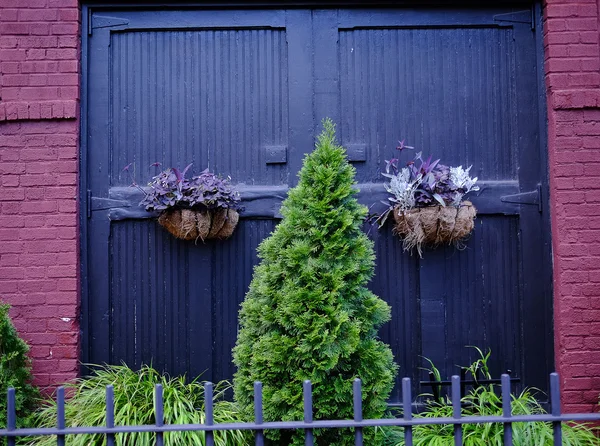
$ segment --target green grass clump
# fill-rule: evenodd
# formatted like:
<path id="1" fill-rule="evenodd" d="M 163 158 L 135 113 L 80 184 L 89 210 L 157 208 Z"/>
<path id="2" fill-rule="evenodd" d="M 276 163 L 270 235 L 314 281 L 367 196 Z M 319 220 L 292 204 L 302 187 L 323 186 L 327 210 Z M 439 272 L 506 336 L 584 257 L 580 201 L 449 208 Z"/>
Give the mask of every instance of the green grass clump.
<path id="1" fill-rule="evenodd" d="M 503 416 L 502 400 L 499 395 L 499 386 L 491 385 L 475 387 L 462 398 L 462 416 Z M 553 428 L 551 423 L 543 422 L 512 423 L 513 446 L 553 446 Z M 463 424 L 463 446 L 504 446 L 504 427 L 502 423 Z M 454 446 L 454 425 L 424 425 L 413 427 L 413 442 L 415 446 Z M 563 446 L 600 446 L 600 441 L 598 429 L 578 423 L 563 424 Z M 511 407 L 513 416 L 532 415 L 539 415 L 547 413 L 537 400 L 531 389 L 526 389 L 518 395 L 511 395 Z M 453 414 L 452 402 L 446 397 L 442 402 L 430 400 L 422 413 L 415 415 L 415 418 L 451 418 Z M 480 375 L 487 380 L 492 379 L 488 366 L 490 352 L 484 354 L 482 350 L 475 347 L 481 357 L 465 369 L 476 380 Z M 385 439 L 384 446 L 404 446 L 403 429 L 382 429 Z M 427 370 L 433 373 L 437 380 L 441 380 L 439 371 L 430 360 L 426 359 L 430 366 Z"/>
<path id="2" fill-rule="evenodd" d="M 502 401 L 491 386 L 476 388 L 461 400 L 465 405 L 462 411 L 462 416 L 502 416 Z M 552 423 L 538 422 L 513 423 L 513 446 L 553 446 L 553 432 Z M 483 424 L 468 424 L 463 426 L 463 446 L 502 446 L 504 438 L 502 423 L 487 423 Z M 453 425 L 428 425 L 413 427 L 413 438 L 415 446 L 454 446 Z M 570 446 L 600 446 L 600 440 L 592 428 L 581 424 L 563 424 L 563 445 Z M 525 390 L 518 395 L 513 395 L 511 403 L 513 415 L 533 415 L 546 413 L 529 390 Z M 425 418 L 452 417 L 451 401 L 447 400 L 442 403 L 430 403 L 425 412 L 415 417 Z M 404 441 L 400 432 L 396 432 L 389 435 L 395 439 L 386 444 L 397 446 L 404 446 Z"/>
<path id="3" fill-rule="evenodd" d="M 70 395 L 66 403 L 66 423 L 68 427 L 83 426 L 106 426 L 106 410 L 105 389 L 108 384 L 114 386 L 115 410 L 115 425 L 146 425 L 155 423 L 154 400 L 154 388 L 157 383 L 163 385 L 164 417 L 165 424 L 193 424 L 204 423 L 204 384 L 196 380 L 188 383 L 183 376 L 174 378 L 161 374 L 149 366 L 144 366 L 137 372 L 124 365 L 98 367 L 93 376 L 80 379 L 73 383 L 65 386 L 66 395 Z M 214 401 L 214 423 L 228 423 L 239 422 L 241 418 L 236 404 L 223 399 L 223 395 L 231 387 L 226 381 L 215 385 Z M 164 434 L 165 446 L 205 445 L 204 432 L 173 432 Z M 215 432 L 215 445 L 220 446 L 250 445 L 251 434 L 245 431 Z M 155 433 L 130 433 L 115 435 L 117 445 L 151 446 L 155 444 Z M 56 401 L 49 400 L 36 414 L 37 427 L 56 427 Z M 104 445 L 105 440 L 103 435 L 67 435 L 67 445 L 74 446 Z M 56 438 L 52 436 L 35 439 L 31 444 L 37 446 L 56 445 Z"/>

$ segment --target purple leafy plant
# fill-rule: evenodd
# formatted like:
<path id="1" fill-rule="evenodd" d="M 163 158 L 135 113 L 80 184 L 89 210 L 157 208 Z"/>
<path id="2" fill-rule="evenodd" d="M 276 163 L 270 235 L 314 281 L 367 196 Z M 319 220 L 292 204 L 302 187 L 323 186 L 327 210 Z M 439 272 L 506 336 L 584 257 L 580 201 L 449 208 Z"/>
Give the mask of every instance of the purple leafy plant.
<path id="1" fill-rule="evenodd" d="M 407 211 L 414 208 L 440 205 L 441 206 L 459 206 L 465 194 L 471 191 L 476 191 L 480 188 L 475 185 L 477 178 L 471 178 L 469 174 L 471 167 L 464 169 L 460 166 L 452 167 L 441 164 L 439 159 L 433 161 L 431 156 L 424 160 L 421 151 L 404 167 L 399 169 L 399 158 L 394 158 L 386 162 L 386 172 L 381 175 L 389 179 L 389 183 L 385 183 L 384 186 L 391 196 L 384 203 L 387 207 L 385 211 L 376 217 L 376 221 L 380 227 L 384 224 L 388 216 L 397 207 L 402 211 Z M 401 153 L 404 149 L 413 149 L 402 141 L 397 148 Z"/>
<path id="2" fill-rule="evenodd" d="M 138 187 L 144 194 L 144 199 L 139 203 L 149 211 L 162 211 L 172 208 L 203 209 L 241 209 L 240 203 L 241 199 L 239 193 L 231 183 L 231 178 L 223 178 L 212 173 L 207 168 L 199 175 L 186 179 L 186 174 L 193 164 L 189 164 L 182 170 L 175 168 L 168 168 L 152 178 L 146 189 L 139 187 L 133 180 L 133 186 Z M 159 166 L 161 163 L 155 163 L 151 166 Z M 124 170 L 129 171 L 130 164 Z"/>

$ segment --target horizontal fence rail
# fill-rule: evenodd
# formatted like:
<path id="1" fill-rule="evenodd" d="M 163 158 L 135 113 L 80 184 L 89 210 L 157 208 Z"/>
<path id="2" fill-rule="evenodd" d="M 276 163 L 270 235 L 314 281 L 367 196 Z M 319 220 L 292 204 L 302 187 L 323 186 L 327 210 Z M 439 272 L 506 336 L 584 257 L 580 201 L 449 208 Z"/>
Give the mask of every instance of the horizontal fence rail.
<path id="1" fill-rule="evenodd" d="M 106 436 L 106 446 L 114 446 L 116 434 L 150 432 L 156 434 L 156 446 L 163 446 L 165 432 L 205 431 L 205 445 L 214 446 L 214 432 L 245 430 L 254 431 L 255 445 L 260 446 L 265 444 L 264 429 L 299 429 L 305 431 L 305 445 L 314 446 L 314 429 L 354 428 L 355 446 L 363 446 L 363 429 L 367 427 L 403 427 L 406 446 L 413 446 L 413 427 L 425 425 L 454 425 L 454 445 L 462 445 L 463 424 L 502 423 L 504 431 L 504 445 L 512 445 L 512 424 L 519 422 L 547 422 L 553 425 L 553 445 L 562 446 L 562 423 L 570 421 L 600 422 L 600 413 L 580 414 L 561 414 L 559 375 L 553 372 L 550 376 L 550 396 L 551 412 L 547 414 L 527 415 L 511 415 L 511 377 L 504 373 L 500 380 L 503 412 L 501 416 L 461 416 L 461 378 L 454 375 L 451 380 L 451 391 L 452 417 L 426 418 L 413 417 L 412 411 L 411 379 L 407 378 L 402 379 L 402 395 L 403 407 L 411 410 L 403 410 L 403 418 L 362 419 L 362 384 L 360 379 L 355 379 L 353 386 L 353 420 L 313 420 L 312 383 L 306 380 L 303 385 L 304 419 L 300 421 L 270 422 L 263 420 L 263 400 L 262 385 L 259 381 L 254 384 L 255 406 L 255 422 L 214 424 L 213 383 L 205 382 L 205 424 L 164 424 L 163 387 L 159 384 L 155 385 L 154 404 L 156 425 L 114 426 L 114 391 L 112 386 L 106 386 L 106 426 L 66 427 L 65 412 L 65 393 L 62 387 L 57 390 L 57 426 L 53 428 L 16 428 L 15 389 L 9 388 L 7 396 L 7 429 L 0 429 L 0 438 L 7 437 L 9 446 L 14 445 L 17 437 L 56 435 L 58 446 L 64 445 L 66 435 L 101 434 Z"/>

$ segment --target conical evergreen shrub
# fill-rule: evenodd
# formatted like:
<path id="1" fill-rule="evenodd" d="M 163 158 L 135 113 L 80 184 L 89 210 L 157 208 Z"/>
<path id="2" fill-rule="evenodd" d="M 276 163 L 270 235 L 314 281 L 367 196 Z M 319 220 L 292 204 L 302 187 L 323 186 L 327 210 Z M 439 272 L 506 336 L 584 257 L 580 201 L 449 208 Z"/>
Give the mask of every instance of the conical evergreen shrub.
<path id="1" fill-rule="evenodd" d="M 39 398 L 39 391 L 31 385 L 30 362 L 28 355 L 29 347 L 19 336 L 9 317 L 9 305 L 0 303 L 0 428 L 6 428 L 7 416 L 6 410 L 7 404 L 7 391 L 9 387 L 15 388 L 15 398 L 18 426 L 26 427 L 30 416 Z"/>
<path id="2" fill-rule="evenodd" d="M 303 416 L 302 384 L 305 379 L 313 382 L 314 419 L 350 419 L 352 415 L 352 382 L 358 376 L 363 382 L 363 414 L 365 418 L 376 418 L 383 414 L 397 371 L 390 348 L 376 338 L 378 328 L 390 318 L 390 310 L 387 304 L 365 287 L 374 273 L 374 253 L 372 243 L 360 229 L 368 211 L 354 199 L 355 169 L 347 162 L 345 150 L 336 143 L 334 123 L 326 119 L 314 151 L 305 158 L 298 185 L 290 191 L 281 211 L 283 218 L 270 237 L 262 242 L 258 250 L 261 261 L 256 269 L 240 313 L 240 329 L 234 353 L 234 361 L 238 368 L 234 381 L 236 399 L 242 406 L 248 419 L 253 419 L 253 382 L 262 381 L 263 387 L 265 421 L 301 420 Z M 354 445 L 353 432 L 329 429 L 314 433 L 318 445 Z M 304 444 L 304 433 L 267 432 L 274 444 Z"/>

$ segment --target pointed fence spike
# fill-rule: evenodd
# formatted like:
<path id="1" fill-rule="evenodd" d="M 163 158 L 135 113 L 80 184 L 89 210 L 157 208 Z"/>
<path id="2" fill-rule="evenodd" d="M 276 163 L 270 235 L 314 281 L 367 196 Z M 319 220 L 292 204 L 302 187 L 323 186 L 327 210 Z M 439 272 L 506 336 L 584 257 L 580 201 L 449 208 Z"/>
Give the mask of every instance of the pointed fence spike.
<path id="1" fill-rule="evenodd" d="M 212 426 L 214 423 L 214 409 L 213 405 L 214 391 L 214 387 L 212 382 L 206 382 L 204 386 L 205 390 L 205 424 L 208 426 Z M 214 446 L 214 433 L 211 429 L 210 431 L 206 431 L 205 444 L 207 446 Z"/>
<path id="2" fill-rule="evenodd" d="M 15 389 L 11 387 L 7 391 L 7 430 L 11 431 L 16 429 L 16 412 Z M 8 446 L 14 446 L 16 442 L 16 437 L 8 437 L 7 442 Z"/>
<path id="3" fill-rule="evenodd" d="M 258 381 L 254 383 L 254 400 L 255 420 L 255 424 L 259 425 L 263 423 L 263 404 L 262 383 Z M 255 446 L 264 446 L 264 430 L 255 430 Z"/>
<path id="4" fill-rule="evenodd" d="M 155 423 L 157 427 L 162 427 L 164 424 L 164 411 L 163 392 L 163 388 L 161 384 L 155 384 L 155 399 L 154 403 L 155 417 Z M 156 446 L 164 446 L 164 432 L 156 432 Z"/>
<path id="5" fill-rule="evenodd" d="M 65 429 L 66 422 L 65 421 L 65 404 L 64 387 L 60 386 L 62 387 L 58 387 L 56 399 L 57 399 L 57 428 L 60 430 Z M 57 435 L 57 446 L 65 446 L 65 435 L 63 434 L 61 435 Z"/>
<path id="6" fill-rule="evenodd" d="M 405 421 L 412 421 L 412 401 L 411 386 L 411 382 L 410 378 L 406 377 L 402 379 L 402 387 L 403 409 L 403 417 Z M 406 426 L 404 429 L 404 437 L 406 446 L 413 446 L 413 431 L 412 426 Z"/>
<path id="7" fill-rule="evenodd" d="M 510 375 L 506 374 L 501 374 L 501 385 L 502 401 L 503 417 L 505 420 L 503 430 L 504 428 L 504 446 L 512 446 L 513 442 L 513 438 L 512 423 L 511 419 L 512 415 L 511 402 L 511 390 Z"/>
<path id="8" fill-rule="evenodd" d="M 557 417 L 561 417 L 561 405 L 560 386 L 560 382 L 558 373 L 550 373 L 550 396 L 551 408 L 552 416 Z M 556 421 L 553 421 L 553 444 L 556 446 L 562 446 L 562 424 L 560 420 Z"/>
<path id="9" fill-rule="evenodd" d="M 312 389 L 311 381 L 305 380 L 303 384 L 304 414 L 304 423 L 312 423 L 313 419 Z M 312 429 L 305 429 L 305 446 L 314 446 L 314 435 Z"/>
<path id="10" fill-rule="evenodd" d="M 114 427 L 114 389 L 112 385 L 108 385 L 106 388 L 106 427 L 110 429 Z M 107 446 L 114 446 L 115 442 L 115 433 L 107 433 L 106 436 L 107 442 Z"/>
<path id="11" fill-rule="evenodd" d="M 453 414 L 453 418 L 456 420 L 461 420 L 461 380 L 459 376 L 453 375 L 451 381 L 451 394 Z M 462 426 L 459 422 L 454 425 L 454 442 L 455 446 L 462 446 Z"/>
<path id="12" fill-rule="evenodd" d="M 354 421 L 359 422 L 363 420 L 362 407 L 362 383 L 360 379 L 356 378 L 353 383 L 353 403 Z M 363 446 L 363 431 L 361 427 L 355 427 L 355 446 Z"/>

